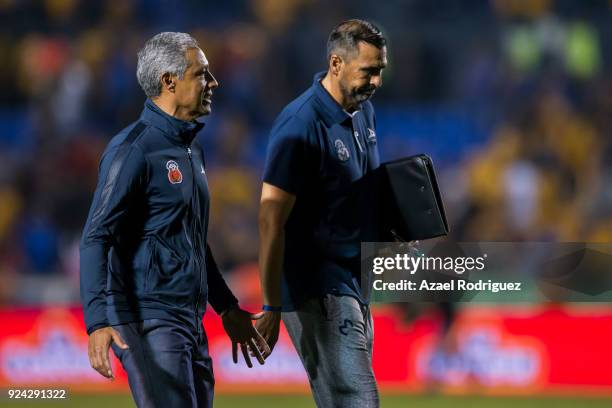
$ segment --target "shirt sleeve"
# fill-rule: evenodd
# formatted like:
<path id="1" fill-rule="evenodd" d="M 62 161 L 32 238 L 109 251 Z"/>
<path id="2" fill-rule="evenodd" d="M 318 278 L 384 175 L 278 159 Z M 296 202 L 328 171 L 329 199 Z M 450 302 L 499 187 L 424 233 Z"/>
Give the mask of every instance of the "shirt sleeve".
<path id="1" fill-rule="evenodd" d="M 122 144 L 116 147 L 111 148 L 103 155 L 100 165 L 98 182 L 80 244 L 80 285 L 81 301 L 83 306 L 85 322 L 88 334 L 99 328 L 108 326 L 106 311 L 107 265 L 109 249 L 114 245 L 119 231 L 127 216 L 135 195 L 141 193 L 146 175 L 146 163 L 142 151 L 134 145 Z"/>
<path id="2" fill-rule="evenodd" d="M 263 181 L 295 195 L 302 189 L 307 177 L 318 171 L 317 158 L 315 146 L 311 143 L 306 124 L 294 117 L 283 123 L 274 127 L 271 133 L 268 148 L 264 172 Z"/>
<path id="3" fill-rule="evenodd" d="M 218 268 L 209 245 L 207 243 L 206 248 L 206 266 L 208 286 L 208 301 L 215 311 L 216 313 L 220 314 L 238 304 L 238 300 L 233 294 L 227 285 Z"/>

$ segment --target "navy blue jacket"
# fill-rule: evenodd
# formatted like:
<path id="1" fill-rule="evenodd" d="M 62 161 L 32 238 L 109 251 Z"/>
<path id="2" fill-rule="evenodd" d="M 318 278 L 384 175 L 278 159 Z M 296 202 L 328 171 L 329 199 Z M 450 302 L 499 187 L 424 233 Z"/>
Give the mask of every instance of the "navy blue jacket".
<path id="1" fill-rule="evenodd" d="M 98 183 L 82 238 L 80 249 L 80 278 L 81 296 L 88 333 L 102 327 L 153 318 L 168 319 L 182 322 L 199 331 L 207 300 L 218 313 L 238 303 L 220 274 L 207 243 L 207 233 L 209 210 L 209 195 L 202 148 L 194 138 L 203 125 L 199 123 L 181 121 L 166 114 L 148 99 L 140 119 L 123 130 L 111 140 L 101 159 Z"/>

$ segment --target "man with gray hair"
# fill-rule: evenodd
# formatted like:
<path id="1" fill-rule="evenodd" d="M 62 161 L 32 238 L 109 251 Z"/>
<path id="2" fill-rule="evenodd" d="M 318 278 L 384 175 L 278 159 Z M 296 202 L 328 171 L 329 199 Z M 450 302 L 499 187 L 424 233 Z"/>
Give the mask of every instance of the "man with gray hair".
<path id="1" fill-rule="evenodd" d="M 261 314 L 251 314 L 241 309 L 218 269 L 207 241 L 209 196 L 203 152 L 195 137 L 203 125 L 195 119 L 210 113 L 212 93 L 219 85 L 211 73 L 207 59 L 196 41 L 189 34 L 165 32 L 152 37 L 138 54 L 137 78 L 147 97 L 144 109 L 139 119 L 117 134 L 110 142 L 101 158 L 99 179 L 81 241 L 80 252 L 81 295 L 89 341 L 89 357 L 92 367 L 109 379 L 114 378 L 108 353 L 110 345 L 126 371 L 134 400 L 139 407 L 212 407 L 214 377 L 202 320 L 207 301 L 221 315 L 224 327 L 232 342 L 233 359 L 236 363 L 238 344 L 247 364 L 251 368 L 250 354 L 264 364 L 262 353 L 269 352 L 268 346 L 252 325 L 251 320 L 260 318 Z"/>

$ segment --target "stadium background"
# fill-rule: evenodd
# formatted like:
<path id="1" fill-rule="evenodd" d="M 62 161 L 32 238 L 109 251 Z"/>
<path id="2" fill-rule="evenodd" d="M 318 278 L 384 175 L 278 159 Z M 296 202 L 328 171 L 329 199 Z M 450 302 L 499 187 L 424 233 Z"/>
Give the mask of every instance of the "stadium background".
<path id="1" fill-rule="evenodd" d="M 243 305 L 256 309 L 260 304 L 256 260 L 258 195 L 268 129 L 279 109 L 310 85 L 314 73 L 325 68 L 325 38 L 335 23 L 354 16 L 375 21 L 388 36 L 390 65 L 384 75 L 384 85 L 375 98 L 379 144 L 383 161 L 426 151 L 436 163 L 454 239 L 462 241 L 572 241 L 609 242 L 612 237 L 612 137 L 608 123 L 612 113 L 611 39 L 612 1 L 600 0 L 435 0 L 343 1 L 289 0 L 168 1 L 0 0 L 0 251 L 0 388 L 63 387 L 71 396 L 57 406 L 131 405 L 123 372 L 110 384 L 90 370 L 78 302 L 78 242 L 96 180 L 99 156 L 110 137 L 138 116 L 145 98 L 135 79 L 136 52 L 148 37 L 160 31 L 187 31 L 199 40 L 220 83 L 205 130 L 199 136 L 205 148 L 212 198 L 210 245 Z M 538 304 L 506 305 L 462 305 L 452 326 L 445 325 L 443 308 L 394 304 L 373 309 L 376 320 L 375 368 L 383 393 L 383 406 L 443 407 L 448 406 L 609 406 L 612 393 L 612 306 L 603 304 Z M 284 335 L 267 365 L 250 370 L 229 363 L 228 342 L 213 311 L 206 318 L 218 383 L 219 406 L 312 406 L 297 358 Z"/>

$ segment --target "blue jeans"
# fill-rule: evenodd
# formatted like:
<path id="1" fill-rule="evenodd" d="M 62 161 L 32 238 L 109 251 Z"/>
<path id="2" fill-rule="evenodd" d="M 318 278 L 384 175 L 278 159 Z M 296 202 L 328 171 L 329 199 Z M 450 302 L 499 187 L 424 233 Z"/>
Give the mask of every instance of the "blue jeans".
<path id="1" fill-rule="evenodd" d="M 130 349 L 122 350 L 113 343 L 112 348 L 127 373 L 130 388 L 137 407 L 212 407 L 214 392 L 214 379 L 211 359 L 209 356 L 207 339 L 203 329 L 198 333 L 179 323 L 158 319 L 149 319 L 142 321 L 113 326 L 120 334 Z"/>
<path id="2" fill-rule="evenodd" d="M 380 404 L 378 390 L 372 366 L 373 337 L 374 333 L 372 317 L 368 306 L 361 305 L 355 298 L 348 296 L 336 296 L 329 294 L 322 298 L 305 301 L 295 312 L 282 312 L 282 318 L 288 333 L 307 372 L 311 388 L 317 407 L 324 408 L 378 408 Z"/>

